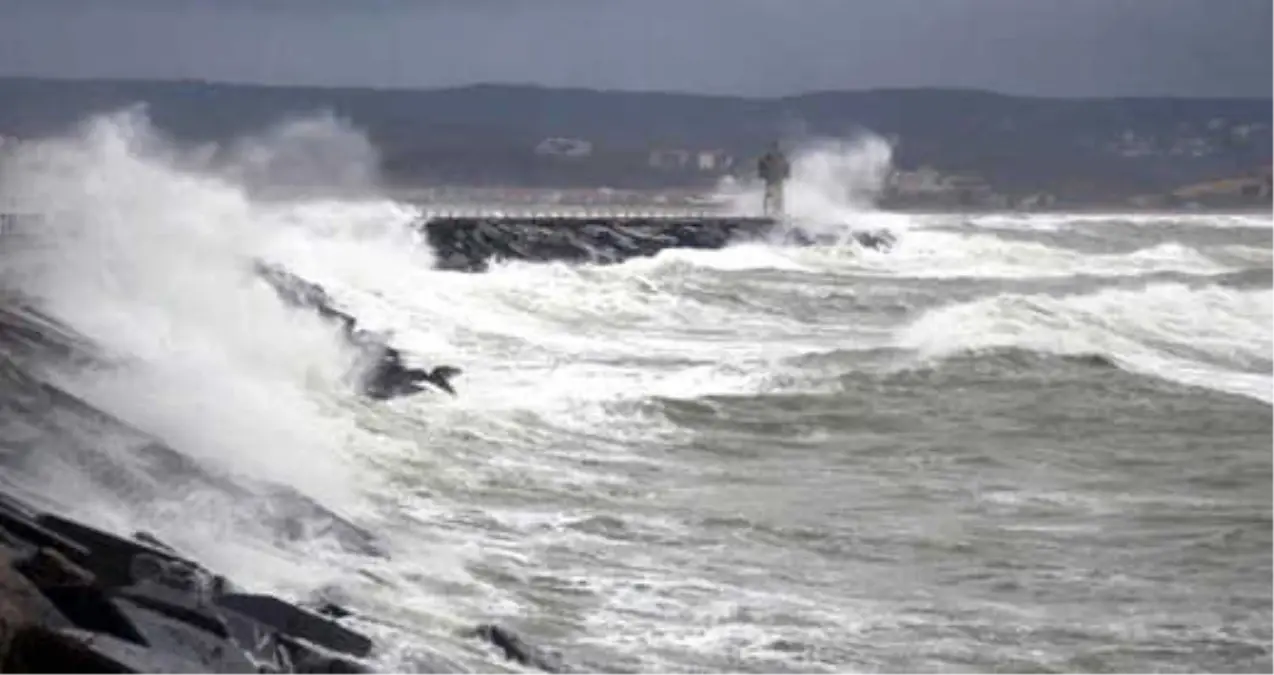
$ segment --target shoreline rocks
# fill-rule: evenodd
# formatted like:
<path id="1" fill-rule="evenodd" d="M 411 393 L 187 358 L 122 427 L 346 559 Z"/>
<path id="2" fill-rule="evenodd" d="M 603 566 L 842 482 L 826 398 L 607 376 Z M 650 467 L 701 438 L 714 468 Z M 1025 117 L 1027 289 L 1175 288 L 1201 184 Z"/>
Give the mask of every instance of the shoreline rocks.
<path id="1" fill-rule="evenodd" d="M 229 673 L 371 673 L 375 645 L 369 637 L 340 623 L 342 619 L 361 618 L 349 609 L 326 601 L 305 607 L 269 595 L 247 592 L 143 531 L 126 538 L 41 510 L 0 490 L 0 672 Z M 553 673 L 570 672 L 555 654 L 539 650 L 505 627 L 483 623 L 461 635 L 489 644 L 494 654 L 525 667 Z M 433 663 L 430 672 L 456 670 L 454 663 Z"/>
<path id="2" fill-rule="evenodd" d="M 741 241 L 775 240 L 785 244 L 800 246 L 834 243 L 834 238 L 808 233 L 798 227 L 788 228 L 771 219 L 742 217 L 664 218 L 512 217 L 505 218 L 456 216 L 430 218 L 417 224 L 436 254 L 438 269 L 472 272 L 485 271 L 492 260 L 612 264 L 639 257 L 651 257 L 665 249 L 682 248 L 716 250 Z M 879 249 L 893 245 L 893 236 L 886 231 L 854 231 L 849 234 L 862 247 Z"/>
<path id="3" fill-rule="evenodd" d="M 231 583 L 144 533 L 126 539 L 34 508 L 0 492 L 0 670 L 7 672 L 370 672 L 371 640 L 316 612 L 271 597 L 241 592 Z"/>
<path id="4" fill-rule="evenodd" d="M 233 525 L 287 540 L 321 531 L 352 553 L 381 559 L 391 555 L 373 534 L 287 487 L 224 476 L 44 379 L 40 364 L 65 361 L 82 346 L 65 327 L 57 327 L 15 297 L 0 303 L 0 427 L 22 431 L 22 436 L 0 437 L 0 672 L 372 672 L 378 645 L 348 624 L 385 623 L 322 599 L 298 604 L 243 588 L 147 532 L 128 534 L 110 532 L 64 516 L 57 500 L 29 480 L 52 467 L 80 466 L 107 496 L 117 489 L 130 500 L 158 507 L 174 493 L 207 492 L 224 499 L 272 506 Z M 493 660 L 506 659 L 534 668 L 557 671 L 563 667 L 504 628 L 493 627 L 456 636 L 484 645 Z M 418 665 L 429 672 L 455 672 L 463 669 L 440 654 Z M 127 467 L 114 461 L 112 453 L 128 453 L 138 465 Z M 398 630 L 427 644 L 429 638 L 401 625 Z"/>
<path id="5" fill-rule="evenodd" d="M 414 394 L 431 389 L 457 395 L 451 380 L 463 372 L 454 366 L 444 365 L 427 368 L 412 368 L 402 362 L 402 353 L 379 337 L 358 328 L 356 318 L 335 308 L 334 303 L 325 290 L 319 285 L 303 279 L 280 267 L 257 261 L 254 266 L 256 276 L 267 283 L 285 304 L 314 312 L 324 319 L 338 324 L 346 342 L 364 353 L 365 369 L 359 376 L 361 394 L 375 400 L 384 400 Z"/>
<path id="6" fill-rule="evenodd" d="M 39 493 L 23 498 L 22 472 L 0 464 L 0 647 L 0 672 L 371 672 L 375 646 L 370 638 L 344 624 L 360 618 L 344 607 L 328 604 L 309 607 L 244 590 L 146 532 L 125 537 L 55 514 Z M 11 415 L 36 433 L 12 459 L 18 463 L 47 452 L 76 453 L 97 480 L 113 477 L 138 498 L 148 493 L 157 498 L 175 485 L 201 486 L 232 498 L 262 498 L 279 507 L 277 522 L 254 522 L 246 525 L 279 530 L 279 537 L 303 536 L 305 523 L 320 523 L 346 548 L 371 556 L 387 556 L 373 535 L 282 486 L 252 488 L 220 475 L 45 380 L 30 366 L 48 362 L 101 361 L 93 346 L 23 302 L 0 302 L 0 414 Z M 590 220 L 572 219 L 492 220 L 448 218 L 421 224 L 443 270 L 482 271 L 492 259 L 609 263 L 650 256 L 668 248 L 719 249 L 738 241 L 767 240 L 802 246 L 832 243 L 797 229 L 781 229 L 771 220 L 742 218 Z M 568 670 L 555 655 L 543 652 L 504 627 L 484 622 L 463 636 L 487 644 L 493 656 L 549 673 Z M 339 323 L 352 340 L 360 336 L 354 318 L 335 309 L 322 289 L 279 270 L 259 266 L 256 271 L 288 302 Z M 154 475 L 132 475 L 95 450 L 94 435 L 70 433 L 72 420 L 138 438 L 133 453 Z M 416 373 L 402 364 L 388 345 L 376 345 L 382 366 L 373 375 L 393 384 L 389 394 L 408 393 L 407 385 L 425 379 L 446 392 L 456 371 L 447 367 Z M 861 246 L 883 248 L 893 243 L 887 233 L 852 233 Z M 440 661 L 429 666 L 439 673 L 457 668 Z"/>

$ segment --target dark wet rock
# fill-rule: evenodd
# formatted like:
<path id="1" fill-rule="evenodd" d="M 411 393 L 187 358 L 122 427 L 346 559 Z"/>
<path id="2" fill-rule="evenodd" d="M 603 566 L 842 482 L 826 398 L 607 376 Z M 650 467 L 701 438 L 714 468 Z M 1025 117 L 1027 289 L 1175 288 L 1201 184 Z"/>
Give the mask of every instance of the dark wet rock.
<path id="1" fill-rule="evenodd" d="M 781 225 L 770 219 L 721 216 L 692 219 L 660 218 L 510 218 L 452 217 L 432 218 L 420 224 L 437 258 L 438 268 L 459 271 L 485 271 L 492 261 L 515 260 L 538 262 L 616 263 L 638 257 L 649 257 L 669 248 L 720 249 L 732 243 L 761 240 L 801 246 L 837 244 L 840 237 L 810 234 L 798 227 Z M 892 246 L 895 238 L 886 231 L 873 232 L 859 231 L 849 234 L 862 247 L 878 249 Z"/>
<path id="2" fill-rule="evenodd" d="M 335 304 L 327 293 L 321 286 L 303 279 L 277 266 L 257 261 L 253 267 L 254 273 L 263 280 L 290 306 L 310 309 L 325 318 L 337 321 L 345 325 L 346 330 L 353 331 L 355 322 L 353 317 L 335 308 Z"/>
<path id="3" fill-rule="evenodd" d="M 353 612 L 338 604 L 331 602 L 324 602 L 316 607 L 315 611 L 321 615 L 337 619 L 347 618 L 353 615 Z"/>
<path id="4" fill-rule="evenodd" d="M 361 657 L 367 656 L 373 647 L 371 641 L 364 636 L 346 628 L 330 618 L 309 610 L 298 607 L 267 595 L 247 594 L 227 594 L 216 599 L 219 606 L 238 611 L 282 632 L 336 652 L 342 652 Z"/>
<path id="5" fill-rule="evenodd" d="M 124 538 L 49 513 L 42 513 L 4 494 L 0 552 L 0 670 L 26 672 L 366 672 L 372 640 L 338 624 L 336 620 L 268 596 L 233 592 L 226 581 L 151 536 Z"/>
<path id="6" fill-rule="evenodd" d="M 93 347 L 89 340 L 61 322 L 36 309 L 30 300 L 7 293 L 0 292 L 0 346 L 0 348 L 38 353 L 47 358 L 55 358 L 68 362 L 89 365 L 104 365 L 109 361 L 100 351 Z"/>
<path id="7" fill-rule="evenodd" d="M 366 396 L 378 400 L 385 400 L 413 394 L 432 389 L 440 390 L 454 396 L 456 392 L 450 380 L 463 371 L 451 366 L 441 366 L 428 370 L 408 367 L 402 364 L 400 352 L 386 346 L 383 351 L 383 356 L 376 361 L 364 378 L 363 392 Z"/>
<path id="8" fill-rule="evenodd" d="M 1112 358 L 1106 355 L 1097 353 L 1089 353 L 1065 356 L 1065 359 L 1074 363 L 1095 368 L 1104 369 L 1117 369 L 1118 365 Z"/>
<path id="9" fill-rule="evenodd" d="M 321 537 L 333 540 L 349 552 L 383 558 L 384 552 L 374 535 L 290 487 L 259 482 L 241 476 L 233 478 L 212 466 L 205 465 L 40 378 L 39 370 L 20 360 L 32 354 L 10 355 L 0 349 L 0 415 L 12 428 L 19 423 L 30 432 L 30 439 L 19 443 L 0 438 L 0 475 L 47 474 L 73 465 L 99 488 L 132 502 L 159 504 L 195 493 L 218 495 L 229 504 L 252 502 L 263 506 L 243 515 L 239 526 L 288 541 Z M 6 526 L 25 540 L 58 550 L 77 564 L 86 551 L 77 549 L 76 537 L 94 538 L 94 534 L 65 519 L 49 516 L 38 519 L 27 512 L 29 508 L 0 494 L 0 530 Z M 119 586 L 127 576 L 125 562 L 138 550 L 162 557 L 178 556 L 175 551 L 144 535 L 121 544 L 103 543 L 110 548 L 126 547 L 119 555 L 102 555 L 117 562 L 98 565 L 111 570 L 107 582 Z M 101 440 L 111 438 L 115 452 L 104 452 Z M 121 463 L 112 454 L 127 453 L 132 461 Z"/>
<path id="10" fill-rule="evenodd" d="M 15 568 L 15 551 L 6 547 L 0 547 L 0 663 L 5 671 L 12 672 L 12 655 L 15 641 L 27 631 L 42 626 L 61 628 L 69 625 L 49 599 L 28 579 Z"/>
<path id="11" fill-rule="evenodd" d="M 40 548 L 14 564 L 14 568 L 39 587 L 70 586 L 86 586 L 95 583 L 96 577 L 91 572 L 72 562 L 54 548 Z"/>
<path id="12" fill-rule="evenodd" d="M 114 673 L 149 672 L 132 664 L 146 659 L 147 650 L 142 647 L 104 635 L 73 629 L 57 629 L 38 625 L 29 627 L 17 635 L 6 650 L 2 668 L 6 672 L 39 673 Z M 191 672 L 187 667 L 173 668 L 173 664 L 154 664 L 162 669 L 153 672 Z"/>
<path id="13" fill-rule="evenodd" d="M 18 540 L 19 544 L 35 548 L 50 547 L 74 558 L 84 558 L 90 553 L 88 548 L 47 528 L 37 520 L 38 515 L 22 504 L 0 494 L 0 529 L 4 530 L 7 538 Z"/>
<path id="14" fill-rule="evenodd" d="M 776 232 L 772 238 L 779 243 L 794 246 L 834 246 L 842 244 L 847 241 L 846 237 L 862 248 L 877 250 L 888 250 L 896 244 L 896 237 L 892 232 L 883 229 L 874 231 L 866 230 L 857 230 L 851 231 L 847 234 L 835 231 L 817 232 L 812 232 L 796 227 L 790 227 Z"/>
<path id="15" fill-rule="evenodd" d="M 0 528 L 6 543 L 0 545 L 0 672 L 243 672 L 352 673 L 371 672 L 367 659 L 375 649 L 372 640 L 338 622 L 356 614 L 330 601 L 310 610 L 268 595 L 230 591 L 222 579 L 151 536 L 123 538 L 48 514 L 39 513 L 5 496 L 10 515 L 7 526 L 27 517 L 33 527 L 17 530 L 40 533 L 39 520 L 57 523 L 59 531 L 84 537 L 71 543 L 88 552 L 81 566 L 58 551 L 24 540 L 8 527 Z M 504 658 L 525 666 L 553 673 L 569 671 L 556 656 L 532 646 L 507 628 L 486 624 L 471 633 L 497 648 Z M 121 567 L 129 569 L 126 585 L 107 583 L 121 580 Z"/>
<path id="16" fill-rule="evenodd" d="M 133 539 L 154 548 L 166 551 L 177 556 L 177 551 L 161 541 L 149 533 L 142 531 L 138 531 L 133 534 Z"/>
<path id="17" fill-rule="evenodd" d="M 39 514 L 37 522 L 64 537 L 81 545 L 78 549 L 67 553 L 78 564 L 93 569 L 100 583 L 107 586 L 124 586 L 133 582 L 133 572 L 134 560 L 139 556 L 144 555 L 165 560 L 171 567 L 187 567 L 191 575 L 196 574 L 194 564 L 180 559 L 169 550 L 152 546 L 136 540 L 118 537 L 53 514 Z"/>
<path id="18" fill-rule="evenodd" d="M 456 395 L 451 380 L 462 372 L 459 368 L 443 365 L 431 369 L 413 368 L 403 363 L 401 352 L 367 331 L 358 329 L 356 319 L 347 313 L 340 311 L 325 290 L 319 285 L 301 278 L 277 266 L 257 261 L 254 265 L 254 272 L 272 288 L 284 302 L 292 306 L 313 311 L 322 317 L 337 324 L 348 343 L 363 352 L 366 368 L 358 379 L 363 394 L 378 401 L 410 395 L 433 389 Z"/>
<path id="19" fill-rule="evenodd" d="M 522 638 L 510 630 L 493 624 L 483 624 L 473 630 L 472 635 L 491 644 L 501 651 L 505 658 L 526 666 L 553 673 L 569 672 L 558 658 L 526 643 Z"/>
<path id="20" fill-rule="evenodd" d="M 379 623 L 408 635 L 413 629 L 362 616 L 331 602 L 309 609 L 242 589 L 150 533 L 114 534 L 55 512 L 63 507 L 25 480 L 53 471 L 83 471 L 96 490 L 136 503 L 158 504 L 197 492 L 240 504 L 251 502 L 269 508 L 249 509 L 235 527 L 296 537 L 329 537 L 352 552 L 385 557 L 373 534 L 290 488 L 223 474 L 48 382 L 40 361 L 60 354 L 34 342 L 63 339 L 28 323 L 33 340 L 0 341 L 0 416 L 9 431 L 20 429 L 22 438 L 0 438 L 0 672 L 367 672 L 373 641 L 345 625 L 352 620 L 364 625 Z M 495 630 L 488 639 L 513 660 L 547 670 L 561 670 L 554 659 L 535 650 L 510 633 Z M 463 667 L 433 653 L 420 665 L 435 672 L 455 672 Z M 116 453 L 129 456 L 126 464 L 114 460 Z"/>

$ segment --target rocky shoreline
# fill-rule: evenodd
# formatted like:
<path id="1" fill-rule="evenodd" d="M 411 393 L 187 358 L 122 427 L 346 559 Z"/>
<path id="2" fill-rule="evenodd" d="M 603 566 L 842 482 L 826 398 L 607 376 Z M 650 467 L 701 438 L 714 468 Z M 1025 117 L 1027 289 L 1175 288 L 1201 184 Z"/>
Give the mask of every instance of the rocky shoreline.
<path id="1" fill-rule="evenodd" d="M 51 513 L 47 513 L 0 491 L 0 672 L 197 673 L 369 673 L 375 646 L 370 638 L 339 623 L 353 614 L 337 604 L 325 603 L 306 608 L 269 595 L 246 592 L 143 531 L 124 538 Z M 466 634 L 489 643 L 508 660 L 547 672 L 565 672 L 563 666 L 500 626 L 484 623 Z"/>
<path id="2" fill-rule="evenodd" d="M 264 486 L 260 491 L 222 479 L 181 454 L 42 378 L 40 362 L 65 361 L 72 352 L 88 362 L 97 360 L 70 331 L 13 298 L 0 295 L 0 426 L 6 433 L 0 440 L 0 672 L 372 672 L 380 647 L 347 623 L 377 621 L 320 598 L 311 603 L 297 603 L 245 589 L 146 532 L 114 533 L 59 513 L 28 478 L 41 471 L 29 469 L 53 455 L 75 455 L 74 460 L 111 476 L 107 480 L 136 499 L 158 505 L 172 491 L 215 489 L 241 500 L 263 497 L 279 512 L 272 521 L 251 523 L 286 539 L 325 534 L 351 552 L 373 558 L 389 557 L 375 535 L 282 486 Z M 568 670 L 555 656 L 531 646 L 505 627 L 484 623 L 464 632 L 461 638 L 485 643 L 494 656 L 527 668 L 559 673 Z M 133 455 L 162 470 L 147 479 L 106 461 L 94 443 L 118 434 L 134 438 Z M 431 672 L 456 672 L 464 669 L 438 656 L 420 666 Z"/>
<path id="3" fill-rule="evenodd" d="M 368 672 L 371 639 L 342 626 L 333 617 L 340 609 L 305 609 L 266 595 L 246 593 L 144 532 L 123 538 L 34 508 L 8 495 L 0 495 L 0 660 L 6 672 Z"/>
<path id="4" fill-rule="evenodd" d="M 286 486 L 230 479 L 58 386 L 47 367 L 118 368 L 121 364 L 17 295 L 0 295 L 0 441 L 0 672 L 370 672 L 375 665 L 378 645 L 348 624 L 377 621 L 321 598 L 302 604 L 246 590 L 147 532 L 117 533 L 71 518 L 30 483 L 32 476 L 54 475 L 76 466 L 119 498 L 154 507 L 187 493 L 214 493 L 240 503 L 255 502 L 270 506 L 236 524 L 284 542 L 323 535 L 350 553 L 378 560 L 391 556 L 375 535 Z M 450 217 L 419 223 L 443 270 L 477 272 L 499 259 L 613 263 L 673 248 L 717 249 L 734 242 L 763 239 L 799 245 L 818 243 L 818 237 L 760 218 L 590 220 L 575 218 L 490 219 Z M 522 667 L 558 673 L 568 669 L 556 656 L 531 646 L 502 626 L 484 623 L 464 632 L 463 639 L 485 642 L 489 650 Z M 334 316 L 351 331 L 356 320 L 324 304 L 320 289 L 284 287 L 284 302 Z M 886 247 L 893 242 L 887 234 L 860 232 L 851 235 L 861 246 Z M 437 656 L 421 666 L 431 672 L 453 672 L 464 669 Z M 124 466 L 102 446 L 108 437 L 138 466 Z"/>

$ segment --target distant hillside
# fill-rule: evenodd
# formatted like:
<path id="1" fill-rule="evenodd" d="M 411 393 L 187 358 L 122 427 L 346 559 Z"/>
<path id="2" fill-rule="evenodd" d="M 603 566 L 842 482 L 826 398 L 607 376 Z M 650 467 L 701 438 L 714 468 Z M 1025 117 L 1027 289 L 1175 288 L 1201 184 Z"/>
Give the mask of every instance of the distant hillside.
<path id="1" fill-rule="evenodd" d="M 816 93 L 777 99 L 616 92 L 489 85 L 422 91 L 284 87 L 153 81 L 67 81 L 0 77 L 0 134 L 24 136 L 58 130 L 90 113 L 145 101 L 157 126 L 183 139 L 221 140 L 256 131 L 287 116 L 329 109 L 364 130 L 381 151 L 387 177 L 401 184 L 434 183 L 633 187 L 708 184 L 727 172 L 750 172 L 752 159 L 773 138 L 798 134 L 843 136 L 863 127 L 895 141 L 897 166 L 974 177 L 1002 194 L 1021 195 L 1044 192 L 1079 201 L 1115 199 L 1137 194 L 1168 193 L 1183 185 L 1250 174 L 1269 163 L 1271 99 L 1056 99 L 1017 97 L 975 91 L 930 89 Z"/>

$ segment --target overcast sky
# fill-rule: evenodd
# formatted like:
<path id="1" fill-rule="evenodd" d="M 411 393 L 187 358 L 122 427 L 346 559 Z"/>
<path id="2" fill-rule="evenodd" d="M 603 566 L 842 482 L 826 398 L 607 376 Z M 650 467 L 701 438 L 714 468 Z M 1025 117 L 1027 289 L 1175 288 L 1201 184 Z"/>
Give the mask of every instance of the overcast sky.
<path id="1" fill-rule="evenodd" d="M 0 73 L 68 77 L 144 77 L 297 84 L 433 87 L 485 82 L 520 83 L 636 90 L 665 90 L 769 96 L 815 90 L 929 86 L 966 87 L 1042 95 L 1271 95 L 1271 0 L 0 0 Z"/>

